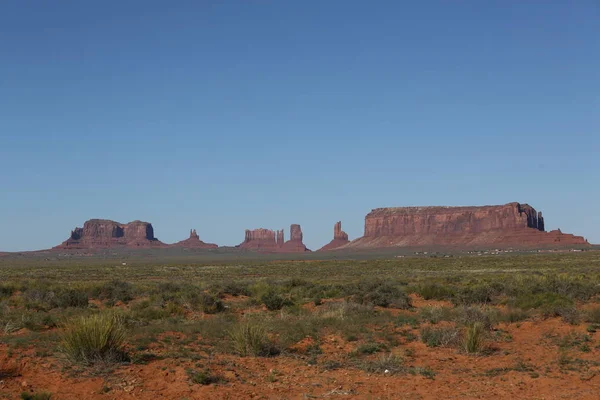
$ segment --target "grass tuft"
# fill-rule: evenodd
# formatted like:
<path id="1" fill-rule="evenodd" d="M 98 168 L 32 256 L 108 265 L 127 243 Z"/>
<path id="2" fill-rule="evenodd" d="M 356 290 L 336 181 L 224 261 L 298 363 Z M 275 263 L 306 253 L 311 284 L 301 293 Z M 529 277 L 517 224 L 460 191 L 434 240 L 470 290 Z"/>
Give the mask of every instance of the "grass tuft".
<path id="1" fill-rule="evenodd" d="M 89 316 L 81 317 L 72 320 L 65 325 L 63 333 L 61 335 L 61 341 L 60 350 L 73 362 L 88 365 L 100 362 L 106 363 L 121 362 L 129 360 L 124 349 L 126 335 L 126 331 L 123 320 L 116 315 L 111 313 L 102 313 Z"/>

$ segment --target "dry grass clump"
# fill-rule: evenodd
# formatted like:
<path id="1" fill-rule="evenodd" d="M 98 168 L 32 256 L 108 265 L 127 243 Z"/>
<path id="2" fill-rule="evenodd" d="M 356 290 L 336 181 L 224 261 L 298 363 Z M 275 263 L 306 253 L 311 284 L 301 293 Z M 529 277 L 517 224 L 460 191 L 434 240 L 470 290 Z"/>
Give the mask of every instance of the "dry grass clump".
<path id="1" fill-rule="evenodd" d="M 64 330 L 61 336 L 60 350 L 73 362 L 88 365 L 100 362 L 107 363 L 126 361 L 128 358 L 124 348 L 126 336 L 126 330 L 123 320 L 115 314 L 109 313 L 100 313 L 95 315 L 80 317 L 70 321 L 64 326 Z"/>

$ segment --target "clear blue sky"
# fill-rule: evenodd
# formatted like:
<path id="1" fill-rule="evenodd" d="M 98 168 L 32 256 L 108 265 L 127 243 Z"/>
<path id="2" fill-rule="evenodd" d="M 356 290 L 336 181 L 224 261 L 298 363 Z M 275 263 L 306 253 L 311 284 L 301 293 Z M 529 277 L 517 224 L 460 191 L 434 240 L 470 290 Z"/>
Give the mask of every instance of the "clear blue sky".
<path id="1" fill-rule="evenodd" d="M 195 227 L 203 240 L 229 246 L 243 241 L 245 228 L 285 228 L 287 239 L 291 222 L 302 224 L 306 243 L 314 250 L 331 239 L 334 221 L 340 220 L 352 239 L 362 235 L 364 216 L 373 208 L 385 206 L 501 204 L 512 201 L 527 202 L 545 213 L 547 228 L 585 235 L 591 242 L 600 242 L 600 6 L 597 0 L 561 1 L 176 1 L 41 1 L 3 0 L 0 9 L 0 251 L 44 249 L 66 240 L 71 229 L 91 218 L 108 218 L 123 222 L 138 219 L 152 221 L 158 238 L 168 243 L 183 239 Z"/>

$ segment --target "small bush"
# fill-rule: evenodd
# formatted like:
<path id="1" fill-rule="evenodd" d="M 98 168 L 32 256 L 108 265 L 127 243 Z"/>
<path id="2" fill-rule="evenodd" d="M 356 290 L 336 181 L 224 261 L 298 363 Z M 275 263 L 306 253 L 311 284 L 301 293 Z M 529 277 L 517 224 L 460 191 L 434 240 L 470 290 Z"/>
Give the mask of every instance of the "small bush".
<path id="1" fill-rule="evenodd" d="M 380 343 L 376 343 L 370 342 L 372 343 L 366 343 L 359 346 L 358 345 L 357 349 L 354 351 L 359 354 L 373 354 L 377 352 L 379 352 L 386 349 L 386 346 Z"/>
<path id="2" fill-rule="evenodd" d="M 519 295 L 510 302 L 510 305 L 520 308 L 524 310 L 535 309 L 550 310 L 571 307 L 575 304 L 570 298 L 555 293 L 547 292 L 543 293 L 528 293 Z"/>
<path id="3" fill-rule="evenodd" d="M 202 293 L 199 300 L 200 307 L 203 312 L 209 314 L 213 314 L 224 311 L 225 307 L 221 299 L 215 295 L 210 294 L 206 293 Z"/>
<path id="4" fill-rule="evenodd" d="M 32 393 L 22 392 L 20 396 L 21 400 L 50 400 L 52 396 L 51 393 L 46 392 Z"/>
<path id="5" fill-rule="evenodd" d="M 255 322 L 249 322 L 245 323 L 240 323 L 229 331 L 229 335 L 233 348 L 234 352 L 243 357 L 248 356 L 270 356 L 277 355 L 279 351 L 270 340 L 268 337 L 267 332 L 263 325 Z"/>
<path id="6" fill-rule="evenodd" d="M 81 363 L 87 365 L 99 362 L 119 362 L 127 360 L 127 356 L 124 350 L 124 344 L 126 336 L 126 331 L 123 321 L 114 314 L 104 313 L 74 319 L 65 325 L 64 331 L 61 335 L 61 342 L 60 349 L 72 362 Z"/>
<path id="7" fill-rule="evenodd" d="M 460 338 L 460 331 L 454 327 L 445 326 L 447 327 L 424 327 L 420 329 L 421 340 L 429 347 L 447 346 L 456 345 Z"/>
<path id="8" fill-rule="evenodd" d="M 404 371 L 402 358 L 391 353 L 389 353 L 380 356 L 373 360 L 359 360 L 357 367 L 362 370 L 366 372 L 380 374 L 394 374 Z"/>
<path id="9" fill-rule="evenodd" d="M 476 284 L 474 285 L 461 287 L 457 289 L 452 298 L 452 302 L 456 305 L 461 305 L 484 304 L 490 303 L 494 290 L 492 287 L 486 284 Z"/>
<path id="10" fill-rule="evenodd" d="M 455 321 L 460 324 L 466 326 L 470 326 L 476 323 L 480 323 L 484 329 L 489 330 L 492 326 L 492 318 L 491 314 L 493 313 L 492 309 L 473 306 L 465 306 L 461 307 L 457 307 L 454 311 L 455 315 Z"/>
<path id="11" fill-rule="evenodd" d="M 525 320 L 529 317 L 529 313 L 526 311 L 520 309 L 510 308 L 505 312 L 500 314 L 499 317 L 500 320 L 505 322 L 512 323 L 519 322 Z"/>
<path id="12" fill-rule="evenodd" d="M 106 283 L 101 286 L 94 291 L 94 295 L 102 300 L 106 300 L 113 303 L 119 301 L 126 303 L 130 301 L 134 298 L 133 291 L 133 287 L 130 283 L 122 281 L 117 280 L 113 280 Z"/>
<path id="13" fill-rule="evenodd" d="M 482 322 L 476 322 L 467 329 L 463 344 L 464 349 L 468 354 L 478 353 L 482 350 L 485 332 L 485 328 Z"/>
<path id="14" fill-rule="evenodd" d="M 192 383 L 203 385 L 207 385 L 215 383 L 220 383 L 225 381 L 222 376 L 212 374 L 208 368 L 201 371 L 187 370 L 187 374 L 190 379 Z"/>
<path id="15" fill-rule="evenodd" d="M 410 297 L 401 289 L 393 285 L 386 283 L 380 283 L 366 289 L 366 293 L 359 293 L 355 296 L 357 301 L 364 304 L 369 304 L 381 307 L 389 307 L 403 309 L 408 309 L 412 307 Z"/>
<path id="16" fill-rule="evenodd" d="M 451 299 L 453 295 L 453 291 L 451 288 L 434 283 L 429 283 L 425 284 L 421 284 L 415 288 L 415 292 L 426 300 L 432 300 L 430 299 L 439 300 L 446 300 Z"/>
<path id="17" fill-rule="evenodd" d="M 56 297 L 54 303 L 58 307 L 64 308 L 71 307 L 78 307 L 80 308 L 88 306 L 88 300 L 89 302 L 88 294 L 84 290 L 78 289 L 66 289 L 59 292 Z"/>
<path id="18" fill-rule="evenodd" d="M 426 321 L 432 324 L 436 324 L 441 321 L 448 321 L 452 319 L 452 315 L 453 313 L 451 309 L 446 307 L 432 306 L 434 307 L 424 307 L 419 310 L 419 316 L 421 320 Z"/>
<path id="19" fill-rule="evenodd" d="M 591 308 L 585 312 L 584 317 L 586 322 L 594 323 L 596 324 L 600 323 L 600 307 L 596 306 L 596 307 Z"/>
<path id="20" fill-rule="evenodd" d="M 286 304 L 286 300 L 281 296 L 274 291 L 271 290 L 261 296 L 261 302 L 265 305 L 267 309 L 271 311 L 280 310 Z"/>

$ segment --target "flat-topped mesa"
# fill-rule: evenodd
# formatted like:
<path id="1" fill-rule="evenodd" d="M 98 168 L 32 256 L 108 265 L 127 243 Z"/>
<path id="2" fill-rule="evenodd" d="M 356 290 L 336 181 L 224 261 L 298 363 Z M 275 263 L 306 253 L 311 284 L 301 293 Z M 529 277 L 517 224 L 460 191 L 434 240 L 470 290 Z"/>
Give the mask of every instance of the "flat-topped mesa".
<path id="1" fill-rule="evenodd" d="M 260 229 L 248 230 L 245 231 L 245 240 L 239 245 L 237 247 L 251 250 L 267 252 L 275 252 L 281 246 L 278 242 L 280 238 L 283 242 L 283 231 L 274 231 L 269 229 L 259 228 Z"/>
<path id="2" fill-rule="evenodd" d="M 347 247 L 386 247 L 435 246 L 480 247 L 490 245 L 498 247 L 531 248 L 578 246 L 589 246 L 588 242 L 582 237 L 554 232 L 548 233 L 544 231 L 545 225 L 542 214 L 529 205 L 514 202 L 503 205 L 471 207 L 406 207 L 380 208 L 372 210 L 365 218 L 364 236 L 350 243 Z"/>
<path id="3" fill-rule="evenodd" d="M 55 247 L 55 249 L 88 249 L 118 247 L 160 247 L 165 245 L 154 237 L 154 231 L 152 225 L 149 223 L 137 220 L 126 224 L 122 224 L 118 222 L 104 219 L 93 219 L 85 222 L 83 228 L 78 227 L 71 231 L 70 238 L 61 244 Z"/>
<path id="4" fill-rule="evenodd" d="M 217 244 L 210 243 L 206 243 L 200 240 L 199 236 L 194 228 L 190 232 L 190 236 L 189 238 L 173 244 L 169 246 L 175 247 L 179 247 L 191 249 L 214 249 L 219 248 Z"/>
<path id="5" fill-rule="evenodd" d="M 342 230 L 341 221 L 338 221 L 334 226 L 334 233 L 333 240 L 326 245 L 317 251 L 326 251 L 335 249 L 343 246 L 349 243 L 348 234 Z"/>
<path id="6" fill-rule="evenodd" d="M 303 244 L 303 234 L 300 225 L 296 224 L 292 224 L 290 227 L 290 240 L 284 243 L 282 247 L 278 250 L 281 252 L 287 252 L 291 253 L 296 252 L 302 252 L 311 251 Z"/>

